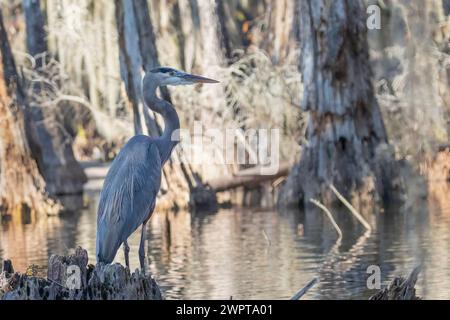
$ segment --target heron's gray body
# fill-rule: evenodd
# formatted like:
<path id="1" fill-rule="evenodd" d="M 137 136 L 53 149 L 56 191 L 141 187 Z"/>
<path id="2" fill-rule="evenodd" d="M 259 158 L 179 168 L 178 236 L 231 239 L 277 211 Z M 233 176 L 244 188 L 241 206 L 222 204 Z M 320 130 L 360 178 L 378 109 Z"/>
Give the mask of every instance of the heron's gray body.
<path id="1" fill-rule="evenodd" d="M 114 161 L 106 177 L 100 198 L 97 221 L 97 256 L 100 261 L 107 263 L 111 263 L 122 243 L 151 217 L 155 206 L 156 198 L 161 182 L 162 159 L 155 140 L 147 136 L 140 135 L 132 138 L 120 152 Z"/>

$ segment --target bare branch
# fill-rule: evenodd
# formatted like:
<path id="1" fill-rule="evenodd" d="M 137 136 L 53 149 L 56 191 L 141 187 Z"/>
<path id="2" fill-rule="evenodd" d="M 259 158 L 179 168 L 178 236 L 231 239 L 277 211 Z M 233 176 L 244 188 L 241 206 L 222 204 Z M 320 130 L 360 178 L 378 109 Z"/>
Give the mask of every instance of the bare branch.
<path id="1" fill-rule="evenodd" d="M 341 230 L 335 221 L 330 211 L 322 204 L 318 201 L 314 199 L 310 199 L 311 204 L 312 203 L 324 211 L 330 220 L 330 221 L 338 234 L 338 238 L 337 242 L 340 242 L 342 238 L 343 235 Z"/>
<path id="2" fill-rule="evenodd" d="M 350 211 L 357 219 L 367 230 L 371 232 L 373 230 L 372 229 L 370 225 L 349 202 L 340 194 L 334 186 L 333 184 L 330 184 L 330 187 L 333 192 L 337 197 Z"/>

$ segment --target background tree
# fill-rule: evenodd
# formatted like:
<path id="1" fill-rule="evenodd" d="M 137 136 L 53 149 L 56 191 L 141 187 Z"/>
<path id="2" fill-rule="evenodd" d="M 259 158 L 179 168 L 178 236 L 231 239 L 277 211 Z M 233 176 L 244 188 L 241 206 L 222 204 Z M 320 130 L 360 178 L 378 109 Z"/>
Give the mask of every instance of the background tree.
<path id="1" fill-rule="evenodd" d="M 142 131 L 157 134 L 160 129 L 157 119 L 141 105 L 139 117 L 133 115 L 139 113 L 139 99 L 133 109 L 131 87 L 138 99 L 141 72 L 155 65 L 167 65 L 220 80 L 222 85 L 179 88 L 162 94 L 171 99 L 179 112 L 183 129 L 193 129 L 195 124 L 202 124 L 204 143 L 213 140 L 207 130 L 211 128 L 266 129 L 281 128 L 281 159 L 298 163 L 302 146 L 306 142 L 303 129 L 308 110 L 312 110 L 311 128 L 329 128 L 324 123 L 330 119 L 331 126 L 343 131 L 341 122 L 355 110 L 372 112 L 371 119 L 361 120 L 355 115 L 348 123 L 366 129 L 377 124 L 376 108 L 355 107 L 346 111 L 338 110 L 338 101 L 355 102 L 346 95 L 344 84 L 364 92 L 366 78 L 374 81 L 375 93 L 369 93 L 364 103 L 369 104 L 375 94 L 383 113 L 387 131 L 398 158 L 409 158 L 414 151 L 434 148 L 448 140 L 448 72 L 448 35 L 439 40 L 440 34 L 448 34 L 448 17 L 445 10 L 447 1 L 434 1 L 420 7 L 420 1 L 394 0 L 387 2 L 370 0 L 382 8 L 383 29 L 370 32 L 370 60 L 375 72 L 374 77 L 361 77 L 369 68 L 359 68 L 363 63 L 360 36 L 354 37 L 349 23 L 345 30 L 335 30 L 338 41 L 328 41 L 334 33 L 322 22 L 316 29 L 328 33 L 317 37 L 317 46 L 322 46 L 321 39 L 327 40 L 324 53 L 308 55 L 318 62 L 311 73 L 307 60 L 303 62 L 304 79 L 310 79 L 312 73 L 325 82 L 302 87 L 301 75 L 297 67 L 300 35 L 308 26 L 300 28 L 300 1 L 244 0 L 150 0 L 127 3 L 127 24 L 121 23 L 130 35 L 118 34 L 115 0 L 39 0 L 44 13 L 39 16 L 37 1 L 25 0 L 0 0 L 8 13 L 6 17 L 16 60 L 26 79 L 23 90 L 36 89 L 37 94 L 30 95 L 30 109 L 51 115 L 38 116 L 45 120 L 47 131 L 65 130 L 74 141 L 75 156 L 82 161 L 110 161 L 135 132 L 133 122 L 140 122 Z M 182 190 L 185 199 L 189 197 L 188 184 L 196 185 L 215 182 L 221 179 L 231 180 L 246 166 L 214 163 L 221 147 L 202 151 L 203 163 L 178 163 L 181 189 L 163 186 L 163 191 Z M 44 72 L 36 72 L 28 53 L 34 52 L 25 47 L 28 38 L 45 40 L 38 43 L 52 52 Z M 309 96 L 332 94 L 330 106 L 326 103 L 316 103 L 322 107 L 298 107 L 303 90 Z M 373 135 L 380 143 L 369 137 L 370 147 L 363 146 L 358 150 L 382 150 L 387 136 L 377 129 Z M 340 133 L 333 133 L 336 137 L 325 140 L 321 131 L 307 133 L 313 147 L 339 139 Z M 327 10 L 326 21 L 343 20 L 337 10 Z M 349 128 L 346 142 L 365 141 L 366 136 L 357 132 L 357 138 L 348 140 L 352 133 Z M 266 187 L 275 195 L 281 180 Z M 65 144 L 56 134 L 54 143 L 62 143 L 65 148 L 72 143 L 69 138 Z M 342 73 L 346 65 L 352 65 L 354 60 L 361 72 L 350 68 Z M 312 9 L 330 6 L 328 2 L 312 4 Z M 41 23 L 41 27 L 29 28 L 34 34 L 26 35 L 27 27 Z M 334 51 L 340 60 L 333 61 L 327 54 Z M 179 151 L 173 162 L 185 157 L 186 153 Z M 126 54 L 129 64 L 120 74 Z M 301 195 L 299 184 L 295 185 L 293 194 Z M 328 43 L 344 48 L 340 51 L 328 47 Z M 122 77 L 124 70 L 133 76 L 129 80 Z M 349 162 L 349 172 L 359 166 Z M 310 49 L 307 42 L 302 42 L 306 53 Z M 236 149 L 243 141 L 242 137 L 235 142 Z M 376 177 L 374 189 L 381 191 Z M 421 77 L 422 70 L 433 70 Z M 256 152 L 246 145 L 248 154 Z M 331 161 L 320 164 L 328 168 Z M 30 139 L 30 145 L 34 154 L 34 145 Z M 291 197 L 297 204 L 299 197 Z M 45 174 L 39 161 L 39 169 Z"/>
<path id="2" fill-rule="evenodd" d="M 156 39 L 150 15 L 150 10 L 146 0 L 116 0 L 116 16 L 119 39 L 121 73 L 132 109 L 136 134 L 144 134 L 157 137 L 162 131 L 154 113 L 144 104 L 141 92 L 142 74 L 160 65 L 156 45 Z M 164 206 L 173 207 L 185 206 L 188 200 L 192 206 L 216 206 L 215 195 L 208 190 L 189 165 L 178 162 L 174 164 L 171 160 L 169 165 L 163 169 L 162 191 L 164 195 L 167 190 L 172 190 Z M 171 100 L 167 88 L 162 88 L 161 93 L 165 99 Z M 177 150 L 173 157 L 178 158 L 182 156 L 183 150 Z"/>
<path id="3" fill-rule="evenodd" d="M 395 147 L 400 157 L 413 157 L 417 163 L 435 153 L 439 146 L 448 143 L 450 130 L 447 113 L 450 109 L 450 93 L 448 89 L 450 81 L 449 65 L 447 53 L 449 52 L 450 26 L 445 11 L 445 2 L 439 1 L 427 1 L 417 5 L 410 1 L 402 0 L 391 0 L 388 6 L 382 7 L 382 29 L 369 31 L 369 43 L 372 49 L 371 60 L 377 92 L 391 142 Z"/>
<path id="4" fill-rule="evenodd" d="M 299 21 L 298 16 L 298 1 L 282 0 L 272 0 L 267 2 L 268 7 L 265 11 L 264 18 L 261 22 L 262 26 L 254 29 L 253 43 L 264 49 L 268 53 L 275 64 L 281 64 L 286 63 L 286 60 L 292 60 L 296 58 L 296 54 L 298 47 L 298 25 Z"/>
<path id="5" fill-rule="evenodd" d="M 46 181 L 47 190 L 51 196 L 60 198 L 67 210 L 79 210 L 82 206 L 81 196 L 76 202 L 74 197 L 67 197 L 67 195 L 81 195 L 83 191 L 83 186 L 87 179 L 83 170 L 74 156 L 72 147 L 73 139 L 64 127 L 64 108 L 57 102 L 51 104 L 43 105 L 52 88 L 48 84 L 48 75 L 51 71 L 51 55 L 48 51 L 47 42 L 47 36 L 45 30 L 45 22 L 39 0 L 22 0 L 25 16 L 26 28 L 27 50 L 30 55 L 31 65 L 27 77 L 27 94 L 30 98 L 27 110 L 28 116 L 27 126 L 29 129 L 31 150 L 37 162 L 40 171 Z"/>
<path id="6" fill-rule="evenodd" d="M 328 185 L 331 183 L 354 203 L 362 205 L 388 199 L 399 182 L 396 178 L 396 165 L 388 144 L 386 132 L 371 81 L 371 75 L 365 19 L 366 15 L 362 2 L 342 0 L 332 1 L 300 0 L 300 30 L 301 52 L 300 66 L 304 85 L 303 110 L 309 112 L 309 121 L 306 137 L 308 143 L 303 151 L 300 163 L 293 171 L 281 193 L 279 201 L 281 205 L 299 206 L 313 198 L 320 197 L 326 202 L 335 202 Z"/>
<path id="7" fill-rule="evenodd" d="M 134 127 L 136 134 L 158 135 L 159 131 L 154 115 L 144 104 L 141 93 L 142 73 L 158 65 L 158 58 L 156 49 L 154 45 L 155 39 L 146 1 L 116 0 L 116 17 L 119 39 L 120 65 L 121 75 L 124 82 L 129 100 L 133 111 Z"/>
<path id="8" fill-rule="evenodd" d="M 0 214 L 30 213 L 54 213 L 57 208 L 45 193 L 45 182 L 40 174 L 36 163 L 31 154 L 27 138 L 24 111 L 26 107 L 26 101 L 16 69 L 3 21 L 3 16 L 0 10 L 0 114 Z"/>
<path id="9" fill-rule="evenodd" d="M 58 58 L 56 65 L 59 69 L 54 80 L 58 84 L 59 93 L 53 98 L 64 105 L 65 127 L 73 128 L 72 132 L 75 137 L 82 127 L 86 139 L 78 139 L 75 144 L 75 150 L 79 158 L 89 158 L 97 154 L 97 161 L 100 154 L 102 160 L 111 160 L 118 151 L 118 147 L 134 132 L 133 127 L 129 122 L 131 118 L 127 105 L 126 93 L 122 88 L 119 61 L 119 53 L 114 1 L 106 0 L 42 0 L 47 20 L 48 38 L 48 47 L 53 56 Z"/>
<path id="10" fill-rule="evenodd" d="M 45 20 L 41 8 L 40 4 L 40 0 L 22 0 L 24 14 L 25 14 L 26 27 L 27 39 L 26 38 L 28 52 L 29 52 L 31 56 L 35 57 L 44 53 L 48 51 L 46 38 L 45 25 Z M 38 62 L 40 67 L 41 62 L 40 58 Z"/>

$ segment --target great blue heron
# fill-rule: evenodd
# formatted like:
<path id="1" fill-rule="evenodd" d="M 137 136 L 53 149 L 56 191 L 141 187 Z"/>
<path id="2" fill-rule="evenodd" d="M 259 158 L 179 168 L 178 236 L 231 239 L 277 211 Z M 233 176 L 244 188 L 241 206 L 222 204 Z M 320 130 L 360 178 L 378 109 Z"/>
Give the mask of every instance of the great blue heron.
<path id="1" fill-rule="evenodd" d="M 113 162 L 106 177 L 100 197 L 97 220 L 96 256 L 98 262 L 111 263 L 115 257 L 119 248 L 123 244 L 126 265 L 129 269 L 129 247 L 127 241 L 128 237 L 142 225 L 139 252 L 140 268 L 145 271 L 145 234 L 146 224 L 152 215 L 155 207 L 156 196 L 160 188 L 162 167 L 170 157 L 172 151 L 177 143 L 177 139 L 173 139 L 180 127 L 179 118 L 175 109 L 170 103 L 157 97 L 156 90 L 159 86 L 175 85 L 188 85 L 198 83 L 217 83 L 218 81 L 182 72 L 171 68 L 161 67 L 146 73 L 142 82 L 142 95 L 146 106 L 163 117 L 165 124 L 164 133 L 159 137 L 151 137 L 143 135 L 138 135 L 132 138 L 123 148 Z"/>

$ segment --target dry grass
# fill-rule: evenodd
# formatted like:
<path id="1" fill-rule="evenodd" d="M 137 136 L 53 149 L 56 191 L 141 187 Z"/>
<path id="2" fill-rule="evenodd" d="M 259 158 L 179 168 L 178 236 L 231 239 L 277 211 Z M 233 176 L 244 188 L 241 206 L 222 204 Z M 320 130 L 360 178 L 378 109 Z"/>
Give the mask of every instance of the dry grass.
<path id="1" fill-rule="evenodd" d="M 225 101 L 212 101 L 213 97 L 207 94 L 204 89 L 194 90 L 189 87 L 172 90 L 174 100 L 186 127 L 191 127 L 193 122 L 202 119 L 197 116 L 205 109 L 212 112 L 219 129 L 235 128 L 248 129 L 281 129 L 281 160 L 292 160 L 293 156 L 298 155 L 300 147 L 299 143 L 302 139 L 306 125 L 306 117 L 300 108 L 300 100 L 302 88 L 300 74 L 295 64 L 274 65 L 268 56 L 261 50 L 254 48 L 250 53 L 244 54 L 234 63 L 228 67 L 222 68 L 215 68 L 214 72 L 221 82 L 225 96 Z"/>

